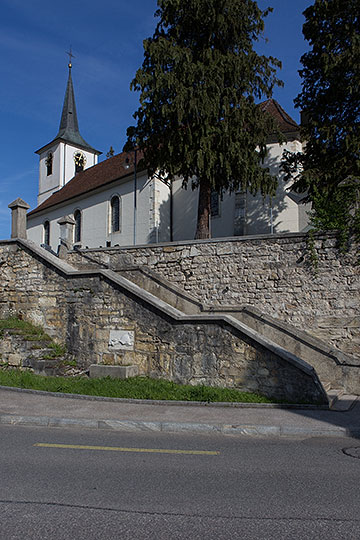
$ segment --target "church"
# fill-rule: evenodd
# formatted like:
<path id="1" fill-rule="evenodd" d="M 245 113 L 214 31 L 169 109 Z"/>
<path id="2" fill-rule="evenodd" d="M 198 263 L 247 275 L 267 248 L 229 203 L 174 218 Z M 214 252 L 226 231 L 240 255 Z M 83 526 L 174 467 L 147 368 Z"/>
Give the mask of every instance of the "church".
<path id="1" fill-rule="evenodd" d="M 72 77 L 72 66 L 69 62 L 69 71 L 59 130 L 55 138 L 36 152 L 39 156 L 39 177 L 38 206 L 27 214 L 27 237 L 39 245 L 49 246 L 52 250 L 57 251 L 62 237 L 61 228 L 66 222 L 71 230 L 70 244 L 84 248 L 139 245 L 194 239 L 196 227 L 198 195 L 197 190 L 185 189 L 180 178 L 170 183 L 157 176 L 150 177 L 141 165 L 141 152 L 121 153 L 99 162 L 98 158 L 101 153 L 85 141 L 79 130 Z M 289 184 L 283 181 L 280 169 L 281 158 L 284 151 L 301 152 L 300 128 L 275 100 L 270 99 L 259 105 L 265 113 L 271 114 L 276 120 L 285 138 L 285 143 L 280 144 L 275 140 L 268 140 L 268 153 L 264 163 L 279 180 L 276 196 L 264 198 L 259 194 L 255 196 L 244 192 L 226 193 L 221 196 L 214 192 L 211 198 L 211 238 L 251 235 L 262 235 L 289 232 L 301 232 L 307 230 L 307 205 L 301 204 L 301 196 L 290 191 Z"/>

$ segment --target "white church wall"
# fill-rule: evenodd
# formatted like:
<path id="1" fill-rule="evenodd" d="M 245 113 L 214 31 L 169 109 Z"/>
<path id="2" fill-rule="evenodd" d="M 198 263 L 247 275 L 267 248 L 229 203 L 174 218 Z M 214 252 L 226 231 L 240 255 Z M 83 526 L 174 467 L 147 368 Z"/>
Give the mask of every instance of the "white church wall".
<path id="1" fill-rule="evenodd" d="M 53 146 L 49 147 L 45 151 L 40 154 L 39 165 L 39 186 L 38 205 L 45 201 L 53 192 L 59 189 L 60 183 L 60 179 L 63 174 L 63 162 L 61 145 L 58 143 Z M 52 174 L 48 176 L 47 173 L 47 167 L 46 163 L 49 153 L 51 153 L 53 157 L 53 161 Z"/>
<path id="2" fill-rule="evenodd" d="M 182 179 L 176 179 L 173 183 L 173 241 L 190 240 L 194 239 L 197 221 L 198 195 L 198 190 L 192 190 L 190 181 L 186 189 L 182 187 Z"/>
<path id="3" fill-rule="evenodd" d="M 298 232 L 306 228 L 307 222 L 306 212 L 299 209 L 299 205 L 288 197 L 288 189 L 292 182 L 284 183 L 283 174 L 280 169 L 282 155 L 285 149 L 297 153 L 302 149 L 300 141 L 290 141 L 280 145 L 276 143 L 268 145 L 268 154 L 264 163 L 264 167 L 269 167 L 271 174 L 276 175 L 279 180 L 276 195 L 271 199 L 267 197 L 263 198 L 260 193 L 254 196 L 249 193 L 246 194 L 245 218 L 243 235 L 266 234 L 284 232 Z M 182 240 L 194 239 L 196 230 L 198 195 L 198 189 L 192 191 L 190 181 L 187 189 L 183 189 L 181 178 L 174 182 L 173 188 L 174 198 L 174 219 L 173 224 L 175 241 Z M 235 193 L 224 192 L 219 204 L 219 215 L 211 218 L 211 237 L 216 238 L 236 235 L 234 225 L 236 215 L 235 202 Z"/>
<path id="4" fill-rule="evenodd" d="M 278 185 L 276 193 L 274 197 L 262 197 L 260 193 L 254 196 L 248 193 L 246 200 L 246 219 L 245 234 L 265 234 L 285 232 L 300 232 L 299 215 L 299 207 L 297 203 L 289 198 L 288 194 L 292 181 L 284 182 L 284 175 L 281 170 L 281 162 L 282 156 L 285 150 L 293 152 L 297 152 L 301 151 L 301 143 L 298 141 L 289 141 L 281 145 L 274 143 L 268 145 L 268 154 L 263 165 L 269 168 L 271 174 L 277 176 L 278 180 Z"/>
<path id="5" fill-rule="evenodd" d="M 235 204 L 235 198 L 234 194 L 229 194 L 229 192 L 225 192 L 219 201 L 219 216 L 211 216 L 211 236 L 214 238 L 229 236 L 234 236 L 234 226 Z"/>
<path id="6" fill-rule="evenodd" d="M 80 149 L 77 147 L 68 143 L 61 143 L 64 147 L 64 170 L 63 177 L 61 180 L 61 188 L 70 180 L 75 176 L 75 166 L 74 157 L 76 153 L 81 152 L 85 157 L 86 161 L 84 166 L 84 170 L 89 168 L 96 164 L 98 160 L 98 156 L 95 154 L 86 150 Z"/>
<path id="7" fill-rule="evenodd" d="M 36 215 L 28 217 L 27 234 L 29 239 L 38 244 L 44 243 L 44 221 L 50 221 L 50 245 L 53 250 L 57 251 L 60 235 L 60 228 L 57 221 L 65 215 L 73 216 L 76 209 L 80 210 L 82 215 L 81 240 L 80 244 L 84 247 L 93 247 L 106 246 L 107 242 L 111 242 L 111 245 L 133 245 L 134 217 L 134 183 L 132 178 L 121 182 L 114 182 L 107 188 L 71 201 L 62 205 Z M 150 228 L 149 224 L 150 208 L 150 183 L 146 174 L 138 176 L 137 183 L 137 215 L 136 240 L 138 244 L 145 244 L 149 242 Z M 110 202 L 113 195 L 118 195 L 120 199 L 120 232 L 112 233 L 110 227 Z"/>
<path id="8" fill-rule="evenodd" d="M 170 188 L 158 178 L 154 177 L 152 180 L 152 188 L 153 206 L 150 210 L 151 221 L 150 226 L 150 234 L 149 241 L 154 243 L 170 241 Z"/>

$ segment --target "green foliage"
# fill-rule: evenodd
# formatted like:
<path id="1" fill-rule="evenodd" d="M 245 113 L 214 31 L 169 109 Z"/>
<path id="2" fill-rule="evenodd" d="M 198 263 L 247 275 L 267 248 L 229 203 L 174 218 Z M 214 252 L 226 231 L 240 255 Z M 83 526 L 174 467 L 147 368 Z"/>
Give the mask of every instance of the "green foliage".
<path id="1" fill-rule="evenodd" d="M 271 116 L 263 113 L 255 104 L 255 99 L 271 96 L 274 85 L 283 84 L 276 77 L 276 70 L 281 64 L 276 58 L 257 55 L 252 45 L 264 31 L 263 19 L 271 9 L 261 11 L 255 0 L 158 0 L 158 9 L 155 15 L 160 18 L 153 37 L 144 41 L 144 61 L 131 84 L 132 89 L 140 92 L 140 107 L 134 115 L 138 125 L 128 128 L 128 140 L 125 149 L 137 146 L 144 151 L 144 163 L 150 174 L 158 173 L 172 180 L 178 176 L 182 177 L 185 185 L 190 182 L 194 188 L 200 185 L 200 198 L 205 197 L 202 206 L 208 215 L 211 189 L 217 191 L 242 189 L 255 193 L 259 191 L 264 195 L 274 193 L 276 181 L 261 164 L 266 154 L 266 143 L 268 134 L 279 131 Z"/>
<path id="2" fill-rule="evenodd" d="M 11 317 L 0 321 L 0 340 L 4 329 L 10 329 L 15 333 L 23 336 L 25 341 L 46 342 L 45 347 L 52 350 L 48 354 L 44 355 L 44 359 L 51 359 L 63 356 L 66 352 L 66 347 L 53 342 L 48 334 L 46 334 L 42 328 L 17 317 Z M 42 348 L 44 344 L 35 343 L 32 347 L 33 350 Z"/>
<path id="3" fill-rule="evenodd" d="M 306 192 L 313 206 L 312 223 L 318 229 L 340 229 L 343 246 L 345 237 L 353 232 L 360 234 L 359 196 L 360 191 L 360 0 L 315 0 L 314 4 L 305 10 L 306 21 L 303 28 L 304 35 L 312 49 L 301 58 L 303 69 L 299 72 L 303 78 L 303 87 L 295 102 L 296 106 L 302 109 L 305 121 L 301 131 L 306 144 L 304 154 L 287 154 L 284 168 L 288 178 L 295 174 L 297 178 L 293 187 L 299 192 Z"/>
<path id="4" fill-rule="evenodd" d="M 66 352 L 66 347 L 53 342 L 54 343 L 49 344 L 49 348 L 51 349 L 51 352 L 43 357 L 45 359 L 50 359 L 57 358 L 63 356 Z"/>
<path id="5" fill-rule="evenodd" d="M 314 270 L 315 274 L 317 274 L 318 268 L 318 261 L 319 263 L 317 252 L 315 246 L 314 229 L 312 229 L 308 232 L 307 239 L 307 245 L 308 255 L 309 253 L 310 264 Z"/>
<path id="6" fill-rule="evenodd" d="M 17 387 L 47 391 L 88 395 L 123 398 L 144 399 L 216 402 L 235 402 L 270 403 L 275 401 L 260 395 L 243 392 L 233 389 L 220 388 L 201 386 L 180 385 L 169 381 L 140 377 L 136 377 L 123 380 L 110 378 L 92 379 L 84 377 L 43 377 L 27 371 L 21 371 L 17 369 L 0 370 L 0 385 Z"/>
<path id="7" fill-rule="evenodd" d="M 73 360 L 64 360 L 61 362 L 63 366 L 76 367 L 77 367 L 77 362 L 74 358 Z"/>
<path id="8" fill-rule="evenodd" d="M 21 319 L 17 317 L 10 317 L 0 321 L 0 337 L 4 329 L 11 329 L 15 331 L 15 332 L 24 336 L 24 338 L 30 341 L 35 341 L 39 340 L 44 341 L 50 341 L 51 339 L 44 331 L 40 326 L 36 326 L 29 322 Z"/>

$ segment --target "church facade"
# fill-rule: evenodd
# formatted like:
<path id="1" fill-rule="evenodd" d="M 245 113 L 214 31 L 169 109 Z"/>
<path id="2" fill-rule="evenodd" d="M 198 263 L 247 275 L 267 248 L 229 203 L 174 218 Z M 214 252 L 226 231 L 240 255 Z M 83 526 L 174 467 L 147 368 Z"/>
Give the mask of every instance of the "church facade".
<path id="1" fill-rule="evenodd" d="M 58 134 L 52 141 L 38 150 L 39 160 L 39 181 L 38 206 L 29 212 L 27 218 L 27 237 L 39 245 L 44 244 L 57 251 L 60 241 L 62 225 L 65 219 L 72 227 L 72 243 L 82 247 L 99 247 L 139 245 L 162 242 L 192 240 L 195 236 L 197 213 L 198 192 L 190 187 L 183 189 L 181 177 L 171 183 L 156 176 L 150 178 L 141 165 L 141 152 L 121 153 L 98 163 L 99 151 L 88 144 L 80 134 L 77 117 L 70 63 L 69 74 Z M 259 105 L 266 112 L 273 115 L 285 137 L 286 142 L 281 145 L 277 142 L 269 140 L 267 157 L 264 164 L 280 179 L 276 195 L 270 199 L 241 192 L 226 193 L 221 196 L 214 192 L 211 199 L 211 234 L 212 238 L 232 236 L 304 231 L 307 227 L 306 206 L 301 204 L 301 197 L 288 190 L 289 186 L 281 179 L 280 162 L 284 150 L 301 151 L 300 128 L 275 100 L 270 99 Z"/>

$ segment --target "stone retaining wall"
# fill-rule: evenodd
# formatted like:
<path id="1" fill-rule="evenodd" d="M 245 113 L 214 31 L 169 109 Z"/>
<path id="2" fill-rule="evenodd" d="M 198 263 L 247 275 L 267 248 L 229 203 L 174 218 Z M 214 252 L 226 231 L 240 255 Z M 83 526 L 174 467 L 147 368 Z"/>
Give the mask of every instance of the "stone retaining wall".
<path id="1" fill-rule="evenodd" d="M 319 338 L 346 353 L 360 357 L 360 268 L 357 264 L 359 256 L 354 245 L 345 255 L 340 255 L 336 246 L 337 240 L 334 234 L 316 235 L 314 248 L 318 266 L 316 272 L 311 263 L 311 254 L 307 241 L 307 236 L 302 234 L 284 234 L 265 237 L 249 237 L 123 248 L 88 250 L 69 253 L 67 260 L 77 266 L 95 267 L 99 264 L 114 269 L 131 264 L 148 267 L 191 294 L 202 303 L 215 306 L 234 305 L 252 305 L 266 314 L 289 323 Z"/>
<path id="2" fill-rule="evenodd" d="M 117 364 L 122 365 L 133 364 L 138 366 L 140 374 L 158 376 L 185 383 L 202 383 L 239 388 L 243 390 L 258 391 L 272 397 L 297 401 L 311 400 L 324 401 L 325 397 L 316 375 L 309 369 L 303 368 L 295 362 L 288 361 L 237 329 L 215 317 L 211 320 L 188 321 L 176 320 L 155 306 L 125 289 L 104 274 L 94 272 L 89 274 L 73 272 L 54 257 L 39 249 L 34 251 L 26 242 L 0 242 L 1 279 L 0 284 L 0 317 L 5 318 L 11 315 L 20 314 L 32 322 L 41 325 L 53 337 L 67 344 L 69 352 L 76 355 L 79 364 L 86 366 L 95 363 Z"/>

